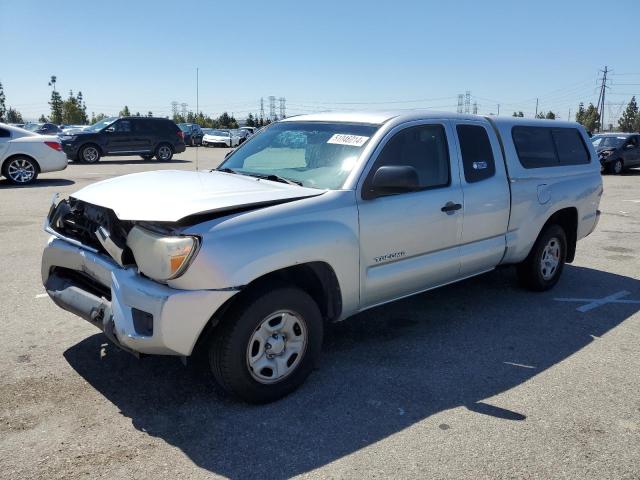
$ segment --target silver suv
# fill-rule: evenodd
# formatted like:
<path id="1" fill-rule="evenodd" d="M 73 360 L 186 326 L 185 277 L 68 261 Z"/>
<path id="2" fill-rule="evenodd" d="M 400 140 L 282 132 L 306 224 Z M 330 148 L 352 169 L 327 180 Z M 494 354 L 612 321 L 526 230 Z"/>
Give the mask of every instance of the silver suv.
<path id="1" fill-rule="evenodd" d="M 324 325 L 388 302 L 492 270 L 499 265 L 515 265 L 522 284 L 533 290 L 549 290 L 559 279 L 565 263 L 573 260 L 577 241 L 594 231 L 602 188 L 599 161 L 583 127 L 571 122 L 482 117 L 417 111 L 394 113 L 330 113 L 297 117 L 276 123 L 249 139 L 212 172 L 161 171 L 133 174 L 90 185 L 67 198 L 54 200 L 45 228 L 52 235 L 42 257 L 42 280 L 53 301 L 102 329 L 112 342 L 131 353 L 188 356 L 205 348 L 215 379 L 229 392 L 249 402 L 268 402 L 290 393 L 306 379 L 320 355 Z"/>

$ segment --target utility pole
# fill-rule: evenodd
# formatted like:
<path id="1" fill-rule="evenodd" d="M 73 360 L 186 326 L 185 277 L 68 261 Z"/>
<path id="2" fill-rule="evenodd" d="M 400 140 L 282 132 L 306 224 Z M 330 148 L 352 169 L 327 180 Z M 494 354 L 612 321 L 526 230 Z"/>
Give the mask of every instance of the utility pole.
<path id="1" fill-rule="evenodd" d="M 260 99 L 260 118 L 261 122 L 260 123 L 262 124 L 264 120 L 264 113 L 265 115 L 264 108 L 264 99 L 262 96 Z"/>
<path id="2" fill-rule="evenodd" d="M 604 114 L 605 100 L 607 85 L 607 75 L 609 72 L 607 65 L 606 67 L 605 65 L 604 70 L 599 71 L 603 73 L 598 102 L 597 109 L 599 116 L 599 120 L 598 131 L 602 131 L 604 124 Z"/>
<path id="3" fill-rule="evenodd" d="M 497 115 L 495 116 L 499 116 L 500 112 L 500 104 L 497 104 Z"/>
<path id="4" fill-rule="evenodd" d="M 184 119 L 184 121 L 186 121 L 187 113 L 187 108 L 188 104 L 184 102 L 180 104 L 181 106 L 181 112 Z"/>
<path id="5" fill-rule="evenodd" d="M 286 99 L 283 97 L 281 97 L 277 100 L 279 100 L 279 107 L 280 119 L 284 119 L 286 116 L 286 109 L 285 105 Z"/>
<path id="6" fill-rule="evenodd" d="M 196 119 L 199 113 L 199 69 L 197 66 L 196 71 Z"/>
<path id="7" fill-rule="evenodd" d="M 474 115 L 477 115 L 478 111 L 478 106 L 477 102 L 474 101 L 473 106 L 473 110 L 472 110 Z"/>
<path id="8" fill-rule="evenodd" d="M 464 113 L 469 114 L 470 112 L 470 107 L 471 93 L 470 91 L 466 91 L 465 96 L 464 109 Z"/>
<path id="9" fill-rule="evenodd" d="M 270 96 L 268 97 L 269 103 L 269 117 L 272 122 L 275 121 L 276 117 L 276 110 L 275 103 L 276 97 L 274 96 Z"/>
<path id="10" fill-rule="evenodd" d="M 538 109 L 539 101 L 537 97 L 536 99 L 535 116 L 536 118 L 538 114 Z"/>
<path id="11" fill-rule="evenodd" d="M 568 121 L 571 121 L 571 110 L 569 107 L 568 117 Z"/>
<path id="12" fill-rule="evenodd" d="M 461 114 L 463 112 L 464 94 L 458 94 L 458 98 L 457 113 Z"/>
<path id="13" fill-rule="evenodd" d="M 178 102 L 176 101 L 172 101 L 171 104 L 173 119 L 174 119 L 177 117 L 178 113 Z"/>

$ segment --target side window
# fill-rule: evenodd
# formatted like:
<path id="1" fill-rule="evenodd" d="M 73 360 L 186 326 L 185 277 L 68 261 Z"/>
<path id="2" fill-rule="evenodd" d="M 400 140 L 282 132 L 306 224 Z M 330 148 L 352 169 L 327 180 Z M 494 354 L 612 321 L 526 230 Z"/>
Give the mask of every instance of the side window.
<path id="1" fill-rule="evenodd" d="M 552 129 L 552 135 L 558 155 L 559 165 L 565 165 L 588 164 L 590 160 L 590 156 L 588 151 L 585 146 L 581 136 L 578 130 L 570 128 Z"/>
<path id="2" fill-rule="evenodd" d="M 129 120 L 120 120 L 114 124 L 114 129 L 116 132 L 127 133 L 131 132 L 131 121 Z"/>
<path id="3" fill-rule="evenodd" d="M 443 125 L 422 125 L 406 128 L 398 133 L 387 142 L 372 168 L 371 176 L 380 166 L 412 166 L 418 173 L 420 187 L 424 189 L 448 186 L 450 182 L 450 171 L 448 147 L 445 131 Z"/>
<path id="4" fill-rule="evenodd" d="M 456 127 L 459 140 L 462 157 L 465 179 L 469 183 L 476 182 L 490 178 L 495 175 L 495 165 L 492 148 L 486 129 L 482 126 L 461 124 Z"/>
<path id="5" fill-rule="evenodd" d="M 559 164 L 556 156 L 554 143 L 551 134 L 551 129 L 544 127 L 514 127 L 512 130 L 512 136 L 520 162 L 524 168 L 537 168 L 555 166 Z"/>
<path id="6" fill-rule="evenodd" d="M 10 138 L 10 131 L 2 128 L 0 128 L 0 138 Z"/>

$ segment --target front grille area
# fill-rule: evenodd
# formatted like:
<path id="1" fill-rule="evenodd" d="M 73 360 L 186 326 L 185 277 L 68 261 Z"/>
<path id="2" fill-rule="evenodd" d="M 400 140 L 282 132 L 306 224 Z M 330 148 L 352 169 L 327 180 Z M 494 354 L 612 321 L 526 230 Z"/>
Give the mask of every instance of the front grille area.
<path id="1" fill-rule="evenodd" d="M 127 235 L 133 226 L 131 222 L 119 220 L 112 210 L 91 204 L 70 197 L 68 200 L 63 200 L 50 212 L 48 220 L 51 228 L 62 236 L 75 240 L 104 254 L 109 255 L 100 242 L 94 232 L 101 226 L 109 232 L 111 239 L 128 253 L 126 257 L 132 259 L 132 255 L 126 244 Z"/>

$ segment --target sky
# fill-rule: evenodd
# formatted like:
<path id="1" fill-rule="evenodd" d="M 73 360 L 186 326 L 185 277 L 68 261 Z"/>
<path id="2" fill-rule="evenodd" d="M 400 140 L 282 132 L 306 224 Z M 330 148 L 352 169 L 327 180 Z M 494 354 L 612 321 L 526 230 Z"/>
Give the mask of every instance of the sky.
<path id="1" fill-rule="evenodd" d="M 215 116 L 226 110 L 241 118 L 258 111 L 261 96 L 268 114 L 268 96 L 286 97 L 286 115 L 328 110 L 379 110 L 419 108 L 456 111 L 458 94 L 470 91 L 479 113 L 511 114 L 516 109 L 533 116 L 538 98 L 540 111 L 552 110 L 565 119 L 580 101 L 597 102 L 600 72 L 606 65 L 610 70 L 605 123 L 619 114 L 633 94 L 640 94 L 640 0 L 611 0 L 605 3 L 588 0 L 488 1 L 332 1 L 197 1 L 132 0 L 76 1 L 0 0 L 0 75 L 8 105 L 18 109 L 27 120 L 49 113 L 49 76 L 57 75 L 57 89 L 66 97 L 69 90 L 82 91 L 89 112 L 115 114 L 128 104 L 130 111 L 170 116 L 172 101 L 189 104 L 187 108 Z M 199 72 L 199 95 L 196 99 L 196 67 Z"/>

